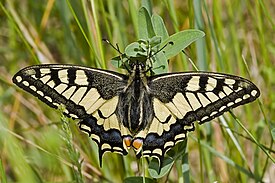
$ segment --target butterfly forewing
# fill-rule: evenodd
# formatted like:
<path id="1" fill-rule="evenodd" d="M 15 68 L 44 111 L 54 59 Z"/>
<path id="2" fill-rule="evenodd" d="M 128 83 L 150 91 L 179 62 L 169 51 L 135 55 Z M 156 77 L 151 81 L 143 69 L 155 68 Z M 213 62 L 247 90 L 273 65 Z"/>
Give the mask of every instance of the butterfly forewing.
<path id="1" fill-rule="evenodd" d="M 189 116 L 193 116 L 201 123 L 208 121 L 230 109 L 252 101 L 259 97 L 260 93 L 259 89 L 250 81 L 240 77 L 231 75 L 206 72 L 197 72 L 193 73 L 183 73 L 167 74 L 160 76 L 151 78 L 150 87 L 152 94 L 162 102 L 169 108 L 176 111 L 177 116 L 179 119 L 188 118 L 194 118 Z"/>
<path id="2" fill-rule="evenodd" d="M 25 90 L 38 97 L 38 98 L 52 107 L 56 108 L 61 104 L 65 105 L 68 111 L 68 115 L 73 114 L 75 118 L 82 118 L 92 113 L 93 111 L 93 105 L 99 106 L 120 93 L 125 86 L 125 78 L 126 76 L 111 72 L 112 71 L 107 72 L 103 70 L 89 68 L 87 67 L 64 65 L 40 65 L 38 66 L 33 66 L 25 68 L 18 72 L 13 78 L 13 82 Z"/>
<path id="3" fill-rule="evenodd" d="M 143 142 L 143 155 L 154 156 L 161 160 L 166 152 L 178 142 L 184 140 L 188 131 L 194 131 L 194 122 L 197 121 L 203 123 L 212 119 L 237 106 L 253 101 L 260 96 L 260 90 L 251 82 L 240 77 L 224 74 L 201 72 L 188 72 L 186 73 L 175 73 L 153 76 L 148 79 L 148 84 L 152 96 L 154 97 L 153 102 L 155 116 L 152 122 L 145 131 L 146 135 Z"/>

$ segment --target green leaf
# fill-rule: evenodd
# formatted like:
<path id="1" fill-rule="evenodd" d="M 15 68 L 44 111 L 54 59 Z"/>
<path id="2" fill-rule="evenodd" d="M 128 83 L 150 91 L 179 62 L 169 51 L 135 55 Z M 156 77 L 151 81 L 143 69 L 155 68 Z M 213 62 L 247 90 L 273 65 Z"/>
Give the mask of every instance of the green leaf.
<path id="1" fill-rule="evenodd" d="M 143 44 L 138 42 L 134 42 L 130 44 L 125 48 L 125 54 L 129 57 L 137 57 L 143 55 L 143 56 L 147 56 L 146 48 L 142 48 L 141 44 Z"/>
<path id="2" fill-rule="evenodd" d="M 157 36 L 155 36 L 150 39 L 147 40 L 141 39 L 137 42 L 134 42 L 128 45 L 125 49 L 125 53 L 130 59 L 129 60 L 135 61 L 133 60 L 138 61 L 137 60 L 146 64 L 148 64 L 148 61 L 152 63 L 153 72 L 156 74 L 167 73 L 168 71 L 168 63 L 166 58 L 163 52 L 158 52 L 159 50 L 159 46 L 161 42 L 161 37 Z"/>
<path id="3" fill-rule="evenodd" d="M 146 40 L 155 36 L 155 34 L 151 20 L 151 18 L 146 8 L 143 7 L 139 9 L 138 16 L 139 36 L 138 34 L 139 39 L 144 39 Z"/>
<path id="4" fill-rule="evenodd" d="M 182 157 L 182 165 L 181 163 L 182 172 L 184 180 L 185 183 L 191 182 L 190 181 L 190 168 L 188 160 L 188 153 L 185 153 Z"/>
<path id="5" fill-rule="evenodd" d="M 156 178 L 160 178 L 164 176 L 169 172 L 172 167 L 174 163 L 174 160 L 170 157 L 165 157 L 162 163 L 162 167 L 160 167 L 160 172 L 159 169 L 159 161 L 158 163 L 157 159 L 153 158 L 149 165 L 149 169 L 148 171 L 151 177 Z"/>
<path id="6" fill-rule="evenodd" d="M 152 47 L 159 46 L 159 45 L 163 39 L 159 36 L 155 36 L 149 39 L 149 45 Z"/>
<path id="7" fill-rule="evenodd" d="M 176 55 L 193 42 L 200 38 L 201 38 L 205 35 L 203 31 L 191 29 L 189 30 L 185 30 L 174 34 L 162 42 L 161 47 L 161 48 L 165 46 L 166 46 L 163 50 L 166 57 L 168 59 Z"/>
<path id="8" fill-rule="evenodd" d="M 146 177 L 142 177 L 140 176 L 138 177 L 129 177 L 125 178 L 123 182 L 126 183 L 144 183 L 142 182 L 147 183 L 154 183 L 156 182 L 152 179 Z"/>
<path id="9" fill-rule="evenodd" d="M 155 55 L 152 59 L 153 59 L 152 68 L 153 66 L 153 72 L 156 74 L 167 73 L 168 71 L 168 63 L 167 59 L 164 54 L 163 52 L 159 52 L 159 53 Z"/>
<path id="10" fill-rule="evenodd" d="M 146 9 L 151 17 L 152 14 L 152 11 L 153 7 L 152 9 L 153 6 L 151 1 L 146 0 L 142 0 L 141 5 L 143 6 L 140 6 L 146 8 Z"/>
<path id="11" fill-rule="evenodd" d="M 161 40 L 164 40 L 168 38 L 169 36 L 168 32 L 166 28 L 162 18 L 161 17 L 157 15 L 153 15 L 152 17 L 152 21 L 155 33 L 156 33 L 156 35 L 161 37 Z"/>
<path id="12" fill-rule="evenodd" d="M 127 61 L 128 59 L 126 55 L 124 54 L 117 56 L 112 58 L 111 60 L 111 64 L 116 68 L 126 69 L 126 67 L 124 67 L 128 64 Z"/>
<path id="13" fill-rule="evenodd" d="M 171 158 L 172 156 L 174 160 L 176 160 L 181 156 L 182 156 L 186 153 L 187 143 L 187 139 L 185 139 L 185 140 L 176 144 L 172 149 L 167 152 L 167 153 Z"/>

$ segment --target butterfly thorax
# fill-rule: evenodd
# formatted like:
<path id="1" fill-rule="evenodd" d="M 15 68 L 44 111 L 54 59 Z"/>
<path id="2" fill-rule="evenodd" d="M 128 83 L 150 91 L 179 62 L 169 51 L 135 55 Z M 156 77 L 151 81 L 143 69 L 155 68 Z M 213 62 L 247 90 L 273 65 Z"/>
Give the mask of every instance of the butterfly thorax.
<path id="1" fill-rule="evenodd" d="M 147 83 L 146 74 L 142 66 L 137 64 L 138 65 L 134 65 L 133 69 L 130 74 L 127 86 L 125 88 L 121 94 L 119 95 L 119 99 L 117 108 L 116 113 L 120 121 L 124 126 L 128 128 L 130 132 L 134 135 L 145 128 L 152 121 L 153 115 L 153 110 L 152 112 L 153 106 L 152 99 L 150 95 Z"/>

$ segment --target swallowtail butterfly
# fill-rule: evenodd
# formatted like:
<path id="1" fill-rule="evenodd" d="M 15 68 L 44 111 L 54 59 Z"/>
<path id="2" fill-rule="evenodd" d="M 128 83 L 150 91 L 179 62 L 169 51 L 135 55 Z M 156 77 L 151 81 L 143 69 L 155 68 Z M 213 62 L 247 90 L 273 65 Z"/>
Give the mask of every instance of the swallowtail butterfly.
<path id="1" fill-rule="evenodd" d="M 188 131 L 194 131 L 194 122 L 197 121 L 201 124 L 214 118 L 235 107 L 254 101 L 260 94 L 259 89 L 250 81 L 240 77 L 231 75 L 207 72 L 188 72 L 170 73 L 148 76 L 148 69 L 140 62 L 132 62 L 128 71 L 128 75 L 121 74 L 116 72 L 105 70 L 73 65 L 39 65 L 27 67 L 19 71 L 13 78 L 13 82 L 20 87 L 38 98 L 45 103 L 54 108 L 58 108 L 62 103 L 66 108 L 64 113 L 68 116 L 79 120 L 79 128 L 90 136 L 98 144 L 100 165 L 102 161 L 102 157 L 105 152 L 114 152 L 126 155 L 130 147 L 136 150 L 137 157 L 144 156 L 156 157 L 161 163 L 165 153 L 179 142 L 185 140 Z"/>

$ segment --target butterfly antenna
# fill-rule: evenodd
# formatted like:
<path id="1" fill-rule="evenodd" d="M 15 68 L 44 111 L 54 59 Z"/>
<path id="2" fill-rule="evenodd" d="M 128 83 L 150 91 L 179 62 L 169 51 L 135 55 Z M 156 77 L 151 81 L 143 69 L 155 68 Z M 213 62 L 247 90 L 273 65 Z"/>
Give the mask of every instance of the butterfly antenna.
<path id="1" fill-rule="evenodd" d="M 159 53 L 160 52 L 169 45 L 173 45 L 174 44 L 171 40 L 170 42 L 166 43 L 163 47 L 158 50 L 157 49 L 157 53 L 156 51 L 153 55 L 150 56 L 153 56 Z"/>
<path id="2" fill-rule="evenodd" d="M 108 44 L 120 54 L 119 56 L 121 61 L 122 61 L 122 63 L 127 71 L 130 72 L 130 71 L 127 65 L 125 65 L 125 61 L 124 63 L 122 57 L 123 54 L 120 50 L 119 46 L 116 42 L 116 46 L 115 46 L 107 39 L 101 39 L 104 41 Z M 128 56 L 127 58 L 129 59 Z"/>
<path id="3" fill-rule="evenodd" d="M 152 59 L 149 59 L 152 57 L 156 55 L 169 45 L 173 45 L 174 43 L 171 41 L 169 42 L 163 46 L 163 47 L 158 50 L 153 54 L 150 53 L 152 53 L 150 49 L 150 51 L 148 55 L 147 53 L 148 57 L 147 58 L 150 62 L 149 68 L 146 70 L 146 72 L 151 71 L 149 72 L 154 72 L 152 71 L 153 69 L 153 63 Z M 162 67 L 163 66 L 159 66 L 158 68 Z M 155 69 L 157 69 L 156 67 Z"/>
<path id="4" fill-rule="evenodd" d="M 107 43 L 120 54 L 122 55 L 123 54 L 120 50 L 118 45 L 117 43 L 115 47 L 108 39 L 101 39 Z"/>

